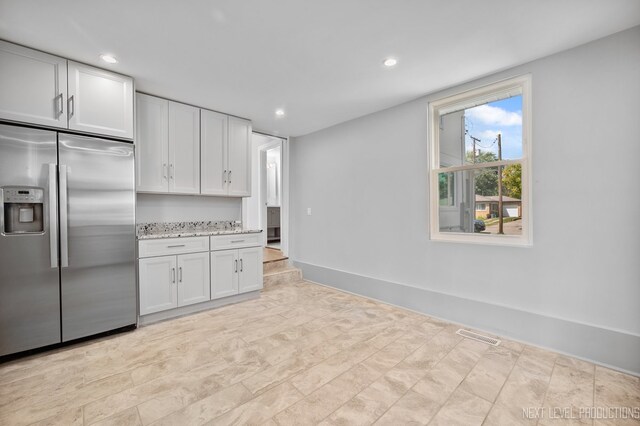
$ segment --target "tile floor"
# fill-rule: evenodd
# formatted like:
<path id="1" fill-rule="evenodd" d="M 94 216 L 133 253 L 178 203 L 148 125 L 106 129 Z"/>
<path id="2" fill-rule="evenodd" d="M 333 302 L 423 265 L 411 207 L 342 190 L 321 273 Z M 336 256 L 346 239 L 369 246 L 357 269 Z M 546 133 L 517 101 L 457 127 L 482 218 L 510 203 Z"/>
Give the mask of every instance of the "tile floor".
<path id="1" fill-rule="evenodd" d="M 265 290 L 259 299 L 141 328 L 135 331 L 98 340 L 0 365 L 0 425 L 149 425 L 224 425 L 231 424 L 302 425 L 421 424 L 440 425 L 593 424 L 591 419 L 524 419 L 523 408 L 556 407 L 562 408 L 597 407 L 640 407 L 640 379 L 547 351 L 509 341 L 496 348 L 456 336 L 457 327 L 418 314 L 306 282 L 275 285 Z M 594 424 L 639 424 L 634 419 L 598 421 Z"/>

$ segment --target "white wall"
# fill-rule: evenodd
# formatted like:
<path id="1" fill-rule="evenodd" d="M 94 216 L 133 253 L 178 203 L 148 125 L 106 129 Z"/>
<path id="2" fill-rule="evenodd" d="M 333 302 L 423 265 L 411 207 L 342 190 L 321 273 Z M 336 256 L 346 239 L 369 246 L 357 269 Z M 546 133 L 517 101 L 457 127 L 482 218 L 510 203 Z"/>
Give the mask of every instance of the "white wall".
<path id="1" fill-rule="evenodd" d="M 466 84 L 292 140 L 291 147 L 291 256 L 311 279 L 508 335 L 640 374 L 640 196 L 638 167 L 640 148 L 640 26 L 630 30 Z M 518 248 L 431 242 L 428 233 L 427 107 L 429 100 L 524 73 L 533 74 L 533 248 Z M 306 216 L 307 207 L 312 207 L 313 216 Z"/>
<path id="2" fill-rule="evenodd" d="M 241 220 L 241 199 L 220 197 L 180 195 L 137 194 L 137 200 L 136 223 L 143 223 L 153 222 L 194 221 Z"/>

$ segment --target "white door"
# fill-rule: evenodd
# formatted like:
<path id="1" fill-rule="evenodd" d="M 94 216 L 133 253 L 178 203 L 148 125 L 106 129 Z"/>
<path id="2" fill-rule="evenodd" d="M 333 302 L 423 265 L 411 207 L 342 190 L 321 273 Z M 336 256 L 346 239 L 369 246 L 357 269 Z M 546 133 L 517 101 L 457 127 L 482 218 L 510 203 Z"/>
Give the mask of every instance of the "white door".
<path id="1" fill-rule="evenodd" d="M 66 102 L 67 98 L 67 63 L 65 59 L 2 41 L 0 41 L 0 112 L 0 118 L 4 119 L 57 127 L 67 128 Z"/>
<path id="2" fill-rule="evenodd" d="M 238 250 L 226 250 L 222 251 L 215 251 L 210 253 L 211 259 L 211 300 L 233 295 L 238 294 L 238 273 L 239 269 L 238 254 Z"/>
<path id="3" fill-rule="evenodd" d="M 142 191 L 167 193 L 169 188 L 168 179 L 168 151 L 169 147 L 168 140 L 168 100 L 138 93 L 136 97 L 137 110 L 136 119 L 136 132 L 137 190 Z"/>
<path id="4" fill-rule="evenodd" d="M 200 190 L 200 110 L 196 107 L 169 101 L 169 192 L 187 194 L 198 194 Z"/>
<path id="5" fill-rule="evenodd" d="M 177 306 L 177 264 L 175 256 L 162 256 L 164 257 L 145 258 L 139 260 L 139 270 L 140 316 L 178 307 Z"/>
<path id="6" fill-rule="evenodd" d="M 201 110 L 201 194 L 214 195 L 228 195 L 227 180 L 227 151 L 228 129 L 228 116 L 208 110 Z"/>
<path id="7" fill-rule="evenodd" d="M 179 307 L 210 300 L 210 289 L 209 252 L 199 253 L 180 255 L 177 257 L 178 277 L 178 298 L 177 303 Z"/>
<path id="8" fill-rule="evenodd" d="M 263 247 L 251 247 L 253 248 L 238 249 L 239 264 L 239 293 L 243 293 L 251 291 L 258 290 L 263 288 Z"/>
<path id="9" fill-rule="evenodd" d="M 267 154 L 266 150 L 259 150 L 260 158 L 260 164 L 259 169 L 260 173 L 259 186 L 259 214 L 262 232 L 261 235 L 263 240 L 262 245 L 267 247 L 268 241 L 268 213 L 267 190 L 267 171 L 266 167 L 267 163 Z"/>
<path id="10" fill-rule="evenodd" d="M 229 117 L 228 122 L 229 133 L 228 144 L 228 172 L 229 196 L 251 196 L 251 122 L 247 120 L 234 117 Z"/>
<path id="11" fill-rule="evenodd" d="M 133 80 L 129 77 L 74 62 L 68 60 L 68 98 L 67 103 L 69 128 L 75 130 L 130 139 L 133 139 Z"/>

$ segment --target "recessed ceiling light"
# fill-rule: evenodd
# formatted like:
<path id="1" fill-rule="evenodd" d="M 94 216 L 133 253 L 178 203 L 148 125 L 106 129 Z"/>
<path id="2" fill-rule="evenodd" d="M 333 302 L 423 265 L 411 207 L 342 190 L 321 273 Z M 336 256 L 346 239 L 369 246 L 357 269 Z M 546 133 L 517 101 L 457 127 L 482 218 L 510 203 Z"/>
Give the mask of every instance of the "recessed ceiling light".
<path id="1" fill-rule="evenodd" d="M 108 54 L 104 54 L 99 57 L 104 61 L 110 64 L 114 64 L 119 62 L 118 61 L 114 56 Z"/>
<path id="2" fill-rule="evenodd" d="M 393 58 L 388 58 L 384 60 L 383 63 L 386 67 L 392 67 L 396 65 L 397 63 L 397 59 Z"/>
<path id="3" fill-rule="evenodd" d="M 282 109 L 277 109 L 275 112 L 276 116 L 281 117 L 285 115 L 285 111 Z"/>

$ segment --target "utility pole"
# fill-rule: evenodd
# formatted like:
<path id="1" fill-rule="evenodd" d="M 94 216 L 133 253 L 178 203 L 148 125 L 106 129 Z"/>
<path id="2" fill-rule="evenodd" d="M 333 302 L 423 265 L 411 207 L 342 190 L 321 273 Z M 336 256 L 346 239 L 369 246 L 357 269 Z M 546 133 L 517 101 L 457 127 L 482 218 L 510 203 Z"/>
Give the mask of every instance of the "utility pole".
<path id="1" fill-rule="evenodd" d="M 498 234 L 504 234 L 503 229 L 503 210 L 502 187 L 502 168 L 501 164 L 498 168 L 498 203 L 499 225 Z M 501 133 L 498 133 L 497 137 L 498 149 L 498 160 L 502 162 L 501 139 Z"/>
<path id="2" fill-rule="evenodd" d="M 480 139 L 478 138 L 476 138 L 471 135 L 469 135 L 469 136 L 473 143 L 473 158 L 472 162 L 475 163 L 476 161 L 476 143 L 480 141 Z"/>

